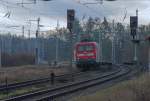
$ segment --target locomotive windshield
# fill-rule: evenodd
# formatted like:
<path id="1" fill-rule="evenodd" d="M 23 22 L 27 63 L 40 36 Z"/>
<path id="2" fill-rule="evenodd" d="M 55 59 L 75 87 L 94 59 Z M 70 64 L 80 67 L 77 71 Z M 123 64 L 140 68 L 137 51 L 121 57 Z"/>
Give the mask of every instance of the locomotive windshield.
<path id="1" fill-rule="evenodd" d="M 94 50 L 94 46 L 90 45 L 82 45 L 78 47 L 78 51 L 82 52 L 83 51 L 90 51 Z"/>

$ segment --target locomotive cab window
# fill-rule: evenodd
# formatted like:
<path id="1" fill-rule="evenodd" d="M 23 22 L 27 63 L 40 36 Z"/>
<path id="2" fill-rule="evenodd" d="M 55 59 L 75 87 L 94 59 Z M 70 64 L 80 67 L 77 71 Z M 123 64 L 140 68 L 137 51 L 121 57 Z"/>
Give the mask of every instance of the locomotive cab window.
<path id="1" fill-rule="evenodd" d="M 90 45 L 82 45 L 78 47 L 78 51 L 82 52 L 83 51 L 90 51 L 94 50 L 94 46 Z"/>

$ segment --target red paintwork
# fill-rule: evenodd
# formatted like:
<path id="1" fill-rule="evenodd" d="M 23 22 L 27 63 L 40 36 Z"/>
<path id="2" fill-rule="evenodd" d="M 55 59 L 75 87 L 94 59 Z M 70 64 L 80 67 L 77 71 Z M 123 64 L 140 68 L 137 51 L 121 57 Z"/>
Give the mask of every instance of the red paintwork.
<path id="1" fill-rule="evenodd" d="M 147 39 L 146 40 L 150 41 L 150 36 L 149 36 L 145 38 Z"/>
<path id="2" fill-rule="evenodd" d="M 97 47 L 97 43 L 95 42 L 79 42 L 81 43 L 77 43 L 75 47 L 75 59 L 78 59 L 76 60 L 81 59 L 85 59 L 83 60 L 90 59 L 96 59 Z M 80 46 L 85 46 L 83 45 L 88 45 L 93 46 L 93 50 L 87 51 L 80 51 L 78 50 Z M 92 54 L 94 55 L 91 55 Z"/>

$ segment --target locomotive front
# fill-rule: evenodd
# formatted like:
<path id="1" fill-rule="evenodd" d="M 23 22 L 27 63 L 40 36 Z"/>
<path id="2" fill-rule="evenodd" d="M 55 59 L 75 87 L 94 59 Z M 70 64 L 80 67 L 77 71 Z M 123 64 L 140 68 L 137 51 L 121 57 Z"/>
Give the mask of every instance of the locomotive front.
<path id="1" fill-rule="evenodd" d="M 75 54 L 76 66 L 79 68 L 86 70 L 90 68 L 92 66 L 96 66 L 98 61 L 97 62 L 98 58 L 98 49 L 97 45 L 98 46 L 96 42 L 79 42 L 81 43 L 77 43 L 75 47 Z"/>

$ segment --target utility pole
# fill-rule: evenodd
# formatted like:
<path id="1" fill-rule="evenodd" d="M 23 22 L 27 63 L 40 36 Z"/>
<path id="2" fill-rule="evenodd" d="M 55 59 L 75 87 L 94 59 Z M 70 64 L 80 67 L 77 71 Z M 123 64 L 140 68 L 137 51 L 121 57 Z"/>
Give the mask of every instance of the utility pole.
<path id="1" fill-rule="evenodd" d="M 22 37 L 24 37 L 24 30 L 25 28 L 23 24 L 22 29 Z"/>
<path id="2" fill-rule="evenodd" d="M 37 33 L 36 38 L 40 37 L 39 36 L 40 28 L 40 18 L 38 18 L 37 21 Z"/>
<path id="3" fill-rule="evenodd" d="M 39 37 L 40 25 L 40 18 L 38 18 L 37 21 L 37 25 L 36 38 L 36 51 L 37 49 L 36 53 L 37 51 L 36 55 L 37 53 L 36 59 L 37 57 L 37 64 L 39 64 L 40 60 L 40 55 L 39 42 Z"/>
<path id="4" fill-rule="evenodd" d="M 39 43 L 39 39 L 40 25 L 40 17 L 36 20 L 28 20 L 31 21 L 36 21 L 37 23 L 37 28 L 36 33 L 35 37 L 36 35 L 36 39 L 35 42 L 36 40 L 35 49 L 35 53 L 36 57 L 35 64 L 39 64 L 40 60 L 40 54 Z"/>
<path id="5" fill-rule="evenodd" d="M 136 42 L 134 42 L 134 61 L 137 62 L 138 61 L 137 54 L 137 49 L 138 43 Z M 138 28 L 137 26 L 136 32 L 137 30 L 137 34 L 135 38 L 136 38 L 137 41 L 139 39 Z M 137 20 L 138 18 L 138 10 L 137 8 L 136 12 Z"/>
<path id="6" fill-rule="evenodd" d="M 59 30 L 59 20 L 57 20 L 57 25 L 56 32 L 57 30 L 57 35 L 55 35 L 55 39 L 56 45 L 55 49 L 56 53 L 55 51 L 56 55 L 55 53 L 55 61 L 57 66 L 58 60 L 58 53 L 59 55 L 58 50 L 59 44 L 58 40 Z"/>
<path id="7" fill-rule="evenodd" d="M 29 24 L 28 35 L 29 40 L 31 36 L 31 22 L 29 20 Z"/>
<path id="8" fill-rule="evenodd" d="M 138 60 L 137 55 L 137 48 L 139 43 L 140 43 L 138 29 L 138 10 L 136 10 L 136 16 L 131 16 L 130 19 L 130 24 L 131 34 L 133 37 L 133 41 L 132 39 L 134 46 L 134 58 L 133 59 L 136 64 Z"/>
<path id="9" fill-rule="evenodd" d="M 21 2 L 22 7 L 24 7 L 23 3 L 24 5 L 24 0 L 22 0 L 22 4 Z"/>
<path id="10" fill-rule="evenodd" d="M 100 31 L 101 29 L 99 25 L 99 46 L 100 50 L 99 48 L 100 54 L 100 61 L 98 62 L 103 62 L 103 53 L 102 50 L 103 52 L 102 48 L 103 50 L 102 41 L 102 32 Z"/>
<path id="11" fill-rule="evenodd" d="M 136 13 L 137 19 L 138 21 L 138 12 L 139 12 L 137 8 Z M 138 27 L 137 30 L 137 39 L 139 39 Z"/>
<path id="12" fill-rule="evenodd" d="M 71 29 L 70 32 L 70 42 L 71 52 L 70 56 L 71 54 L 70 59 L 70 66 L 72 69 L 73 56 L 73 39 L 72 35 L 73 33 Z"/>
<path id="13" fill-rule="evenodd" d="M 70 33 L 70 49 L 71 47 L 70 56 L 70 67 L 72 68 L 73 54 L 73 28 L 75 17 L 75 10 L 73 9 L 68 9 L 67 12 L 67 28 L 69 29 Z"/>
<path id="14" fill-rule="evenodd" d="M 112 64 L 115 64 L 116 60 L 115 62 L 115 38 L 116 40 L 115 36 L 116 38 L 114 27 L 115 27 L 114 22 L 114 21 L 113 19 L 112 26 Z"/>
<path id="15" fill-rule="evenodd" d="M 22 36 L 22 42 L 21 40 L 22 48 L 21 46 L 22 51 L 26 50 L 24 48 L 24 24 L 22 27 L 22 33 L 21 38 Z"/>
<path id="16" fill-rule="evenodd" d="M 31 43 L 30 38 L 30 28 L 28 31 L 28 43 Z M 28 52 L 31 52 L 31 47 L 32 46 L 28 45 Z"/>
<path id="17" fill-rule="evenodd" d="M 31 33 L 29 28 L 28 33 L 28 37 L 30 40 L 31 35 L 30 37 Z"/>

